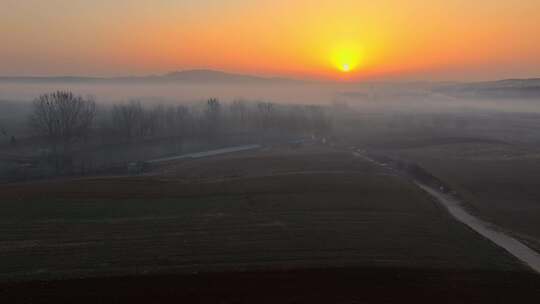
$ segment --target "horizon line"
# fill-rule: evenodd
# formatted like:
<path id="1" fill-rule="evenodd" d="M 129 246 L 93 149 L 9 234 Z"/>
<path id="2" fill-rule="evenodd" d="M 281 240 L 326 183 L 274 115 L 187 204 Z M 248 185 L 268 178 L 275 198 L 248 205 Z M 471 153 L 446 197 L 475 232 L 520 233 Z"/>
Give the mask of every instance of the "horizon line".
<path id="1" fill-rule="evenodd" d="M 71 74 L 26 75 L 0 75 L 0 80 L 33 79 L 37 80 L 56 79 L 67 79 L 108 80 L 127 80 L 132 79 L 134 80 L 146 78 L 165 78 L 176 73 L 205 72 L 221 74 L 227 76 L 231 76 L 248 77 L 261 80 L 266 80 L 270 81 L 275 80 L 304 82 L 321 83 L 341 83 L 345 84 L 364 83 L 479 83 L 488 82 L 530 80 L 540 80 L 540 76 L 530 77 L 510 77 L 489 79 L 477 80 L 440 80 L 418 79 L 387 80 L 374 78 L 372 79 L 360 79 L 356 78 L 352 79 L 321 78 L 307 77 L 292 77 L 285 75 L 249 73 L 230 71 L 220 69 L 200 68 L 194 68 L 190 69 L 184 69 L 172 70 L 168 72 L 147 74 L 130 74 L 113 76 L 93 75 Z"/>

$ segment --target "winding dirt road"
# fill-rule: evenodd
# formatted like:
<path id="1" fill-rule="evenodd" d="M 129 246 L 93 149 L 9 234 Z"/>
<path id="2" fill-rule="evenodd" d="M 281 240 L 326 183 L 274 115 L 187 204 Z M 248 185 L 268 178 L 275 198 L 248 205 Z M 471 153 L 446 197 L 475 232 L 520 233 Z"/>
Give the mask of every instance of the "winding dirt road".
<path id="1" fill-rule="evenodd" d="M 517 239 L 505 233 L 494 225 L 484 221 L 469 213 L 463 206 L 461 202 L 454 197 L 444 193 L 432 187 L 426 185 L 412 178 L 415 184 L 436 199 L 442 205 L 447 209 L 451 216 L 472 229 L 482 236 L 505 250 L 535 271 L 540 274 L 540 254 L 536 251 L 527 246 Z M 354 152 L 353 154 L 375 164 L 390 170 L 398 171 L 387 164 L 381 163 L 359 152 Z"/>
<path id="2" fill-rule="evenodd" d="M 538 273 L 540 273 L 540 254 L 534 250 L 528 247 L 518 240 L 507 234 L 494 228 L 493 225 L 483 221 L 467 212 L 459 201 L 452 197 L 434 189 L 416 182 L 417 186 L 421 188 L 435 198 L 443 205 L 444 205 L 450 214 L 459 221 L 463 223 L 481 235 L 507 251 L 514 256 L 526 264 L 531 268 Z"/>

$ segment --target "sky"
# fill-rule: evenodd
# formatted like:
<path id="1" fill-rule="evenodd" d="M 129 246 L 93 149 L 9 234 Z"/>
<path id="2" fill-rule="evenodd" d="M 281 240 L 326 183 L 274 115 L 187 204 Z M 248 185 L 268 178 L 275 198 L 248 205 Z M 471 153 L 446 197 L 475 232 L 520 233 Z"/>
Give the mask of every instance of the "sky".
<path id="1" fill-rule="evenodd" d="M 0 75 L 9 76 L 77 75 L 110 76 L 160 74 L 176 70 L 193 69 L 211 69 L 250 74 L 322 79 L 427 80 L 488 80 L 504 78 L 540 77 L 540 0 L 430 0 L 380 0 L 376 1 L 344 0 L 64 0 L 0 0 Z"/>

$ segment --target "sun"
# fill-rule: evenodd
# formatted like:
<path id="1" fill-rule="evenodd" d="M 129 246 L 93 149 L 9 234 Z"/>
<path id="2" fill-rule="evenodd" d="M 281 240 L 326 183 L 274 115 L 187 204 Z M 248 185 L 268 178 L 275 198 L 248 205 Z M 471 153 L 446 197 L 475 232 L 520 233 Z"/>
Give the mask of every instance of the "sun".
<path id="1" fill-rule="evenodd" d="M 331 56 L 332 65 L 341 72 L 346 73 L 352 72 L 358 68 L 361 62 L 361 54 L 359 46 L 355 44 L 351 43 L 343 43 L 336 46 L 333 50 Z"/>
<path id="2" fill-rule="evenodd" d="M 350 72 L 351 70 L 351 68 L 349 64 L 343 64 L 340 69 L 341 69 L 342 72 Z"/>

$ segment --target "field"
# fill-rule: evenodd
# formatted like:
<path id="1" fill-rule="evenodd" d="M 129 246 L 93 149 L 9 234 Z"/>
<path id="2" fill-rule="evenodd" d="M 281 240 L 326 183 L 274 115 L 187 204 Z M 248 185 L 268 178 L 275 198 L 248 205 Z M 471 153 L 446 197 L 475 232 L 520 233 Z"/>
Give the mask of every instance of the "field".
<path id="1" fill-rule="evenodd" d="M 0 285 L 0 299 L 7 303 L 150 303 L 165 302 L 188 303 L 344 303 L 528 303 L 539 297 L 538 275 L 521 272 L 477 271 L 399 268 L 350 268 L 301 269 L 284 271 L 231 272 L 212 273 L 141 276 L 131 276 L 54 281 L 11 283 Z"/>
<path id="2" fill-rule="evenodd" d="M 377 154 L 417 165 L 449 186 L 463 198 L 471 212 L 485 220 L 514 235 L 538 251 L 540 250 L 540 189 L 537 184 L 540 179 L 540 116 L 535 112 L 523 112 L 475 111 L 471 109 L 465 111 L 440 113 L 389 115 L 364 115 L 363 124 L 371 126 L 362 128 L 352 124 L 351 129 L 344 137 L 346 141 L 361 149 Z M 519 100 L 505 101 L 508 105 L 520 102 Z"/>
<path id="3" fill-rule="evenodd" d="M 527 292 L 540 292 L 528 286 L 538 278 L 507 253 L 451 218 L 446 211 L 408 180 L 384 171 L 350 153 L 323 147 L 310 145 L 300 148 L 274 147 L 228 155 L 166 163 L 141 176 L 126 176 L 65 179 L 6 185 L 0 187 L 3 198 L 0 208 L 0 227 L 3 237 L 0 243 L 0 279 L 5 282 L 21 282 L 1 285 L 11 294 L 35 279 L 55 280 L 45 290 L 38 286 L 34 295 L 47 292 L 51 286 L 66 288 L 63 284 L 80 284 L 62 279 L 129 276 L 137 285 L 157 275 L 156 279 L 163 280 L 163 275 L 173 275 L 179 280 L 187 280 L 197 272 L 199 279 L 219 273 L 241 281 L 252 272 L 261 273 L 260 280 L 275 280 L 279 273 L 293 281 L 307 275 L 300 269 L 318 269 L 344 283 L 350 275 L 366 280 L 366 271 L 379 279 L 372 288 L 392 288 L 396 280 L 382 281 L 383 272 L 413 277 L 415 289 L 433 279 L 433 292 L 448 292 L 446 284 L 471 284 L 481 290 L 508 283 L 507 276 L 514 280 L 524 280 Z M 500 279 L 484 282 L 491 272 L 501 274 Z M 204 292 L 204 283 L 193 283 L 194 292 Z M 458 289 L 461 295 L 471 294 L 473 289 Z M 93 280 L 92 286 L 102 286 L 107 281 Z M 189 298 L 184 288 L 176 296 Z"/>
<path id="4" fill-rule="evenodd" d="M 432 200 L 405 180 L 380 172 L 371 165 L 346 153 L 317 148 L 285 151 L 264 151 L 169 164 L 143 177 L 118 177 L 52 181 L 3 186 L 2 192 L 9 199 L 2 204 L 3 258 L 2 275 L 6 277 L 17 276 L 56 276 L 118 274 L 179 270 L 193 271 L 240 270 L 271 267 L 286 268 L 301 266 L 345 266 L 350 265 L 502 269 L 516 269 L 520 266 L 498 249 L 455 222 Z"/>
<path id="5" fill-rule="evenodd" d="M 437 145 L 426 148 L 403 149 L 392 153 L 398 157 L 417 163 L 449 185 L 463 196 L 473 212 L 490 222 L 494 223 L 518 237 L 537 250 L 540 250 L 540 191 L 538 184 L 540 177 L 540 150 L 534 148 L 508 144 L 492 143 L 462 143 L 458 144 Z"/>

